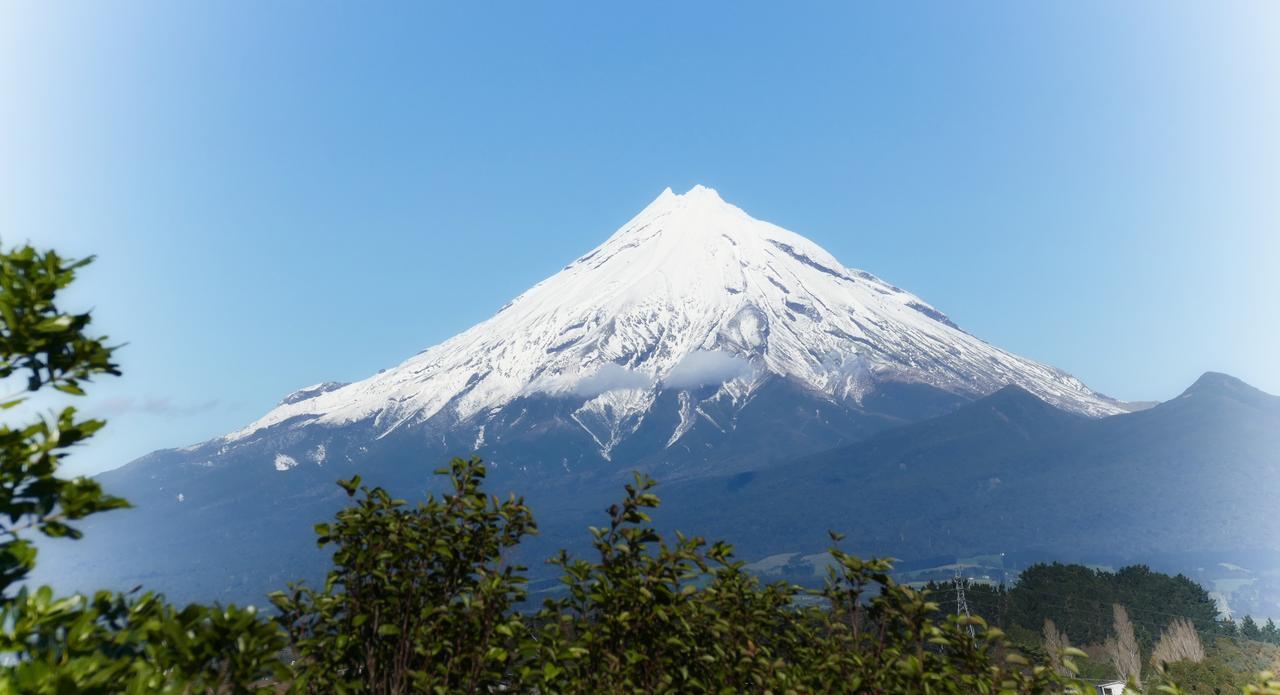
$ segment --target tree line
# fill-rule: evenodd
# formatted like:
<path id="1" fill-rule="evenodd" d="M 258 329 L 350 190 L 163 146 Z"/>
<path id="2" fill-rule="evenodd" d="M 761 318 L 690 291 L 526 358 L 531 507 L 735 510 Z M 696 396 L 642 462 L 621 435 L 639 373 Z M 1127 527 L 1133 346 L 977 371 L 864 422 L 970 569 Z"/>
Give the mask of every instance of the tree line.
<path id="1" fill-rule="evenodd" d="M 1137 565 L 1111 573 L 1079 565 L 1039 564 L 1028 568 L 1018 582 L 1010 587 L 962 580 L 968 610 L 1007 632 L 1015 646 L 1033 658 L 1060 669 L 1055 656 L 1066 646 L 1076 646 L 1092 657 L 1080 663 L 1080 675 L 1096 680 L 1116 678 L 1150 686 L 1146 692 L 1158 691 L 1158 685 L 1176 681 L 1191 693 L 1239 692 L 1253 675 L 1254 667 L 1277 663 L 1280 649 L 1259 647 L 1267 628 L 1256 626 L 1247 637 L 1233 621 L 1218 617 L 1216 605 L 1205 589 L 1184 576 L 1168 576 Z M 955 608 L 958 589 L 954 584 L 930 583 L 924 587 L 946 609 Z"/>

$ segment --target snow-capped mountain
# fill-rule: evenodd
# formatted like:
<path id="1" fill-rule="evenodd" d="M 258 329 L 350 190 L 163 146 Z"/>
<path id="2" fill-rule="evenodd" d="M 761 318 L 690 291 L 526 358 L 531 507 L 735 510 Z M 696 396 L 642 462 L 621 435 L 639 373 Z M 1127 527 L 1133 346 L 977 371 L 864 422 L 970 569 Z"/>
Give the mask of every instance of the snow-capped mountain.
<path id="1" fill-rule="evenodd" d="M 352 384 L 325 382 L 291 393 L 262 418 L 237 432 L 189 447 L 156 452 L 99 477 L 105 488 L 134 502 L 134 511 L 91 519 L 93 543 L 59 555 L 54 548 L 42 549 L 42 566 L 59 576 L 126 588 L 142 579 L 179 597 L 241 600 L 321 572 L 326 559 L 313 548 L 311 526 L 348 502 L 334 481 L 355 475 L 409 499 L 436 483 L 430 472 L 450 457 L 479 453 L 490 465 L 492 490 L 523 493 L 537 511 L 540 535 L 526 550 L 530 563 L 582 540 L 584 530 L 617 494 L 619 477 L 639 468 L 672 486 L 720 477 L 731 487 L 764 471 L 784 477 L 807 456 L 864 440 L 886 430 L 944 415 L 1012 383 L 1077 415 L 1108 415 L 1124 408 L 1057 369 L 1012 355 L 961 330 L 926 301 L 862 271 L 849 269 L 808 239 L 750 216 L 701 186 L 679 196 L 667 190 L 598 247 L 512 301 L 490 319 L 375 376 Z M 728 497 L 697 513 L 770 515 L 770 509 L 717 509 Z"/>
<path id="2" fill-rule="evenodd" d="M 494 317 L 367 380 L 345 385 L 325 383 L 296 392 L 259 420 L 226 438 L 232 444 L 279 425 L 336 427 L 369 420 L 378 438 L 403 427 L 439 419 L 466 430 L 476 449 L 482 449 L 503 409 L 517 399 L 542 394 L 574 400 L 577 407 L 568 412 L 605 460 L 640 427 L 664 391 L 678 391 L 679 415 L 664 444 L 673 447 L 702 419 L 713 420 L 700 401 L 746 402 L 770 379 L 783 377 L 830 401 L 856 407 L 882 383 L 915 383 L 972 399 L 1013 383 L 1062 408 L 1095 416 L 1121 412 L 1120 403 L 1095 393 L 1063 371 L 1002 351 L 965 332 L 927 302 L 864 271 L 849 269 L 807 238 L 751 217 L 710 189 L 698 185 L 682 196 L 668 189 L 606 241 L 503 307 Z M 723 430 L 732 423 L 708 422 Z"/>

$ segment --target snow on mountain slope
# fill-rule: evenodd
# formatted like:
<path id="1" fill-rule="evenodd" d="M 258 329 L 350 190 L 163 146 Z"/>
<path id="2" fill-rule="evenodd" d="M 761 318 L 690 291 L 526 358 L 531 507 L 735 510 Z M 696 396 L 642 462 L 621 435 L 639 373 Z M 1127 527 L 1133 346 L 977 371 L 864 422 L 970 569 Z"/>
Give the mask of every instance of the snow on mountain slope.
<path id="1" fill-rule="evenodd" d="M 928 303 L 865 272 L 846 268 L 827 252 L 802 236 L 753 218 L 709 189 L 698 185 L 681 196 L 668 189 L 605 242 L 513 300 L 490 319 L 369 379 L 346 385 L 325 383 L 292 394 L 260 420 L 225 438 L 233 442 L 276 424 L 336 426 L 368 420 L 382 436 L 402 426 L 441 417 L 472 422 L 482 443 L 484 417 L 521 396 L 550 392 L 583 401 L 573 416 L 595 440 L 604 456 L 639 425 L 661 391 L 719 385 L 717 395 L 745 399 L 770 376 L 786 376 L 833 400 L 857 402 L 885 381 L 917 382 L 973 398 L 1013 383 L 1060 407 L 1094 416 L 1123 411 L 1120 403 L 1093 392 L 1067 373 L 998 349 L 963 331 Z M 682 398 L 680 423 L 667 444 L 675 443 L 698 415 L 695 402 Z"/>

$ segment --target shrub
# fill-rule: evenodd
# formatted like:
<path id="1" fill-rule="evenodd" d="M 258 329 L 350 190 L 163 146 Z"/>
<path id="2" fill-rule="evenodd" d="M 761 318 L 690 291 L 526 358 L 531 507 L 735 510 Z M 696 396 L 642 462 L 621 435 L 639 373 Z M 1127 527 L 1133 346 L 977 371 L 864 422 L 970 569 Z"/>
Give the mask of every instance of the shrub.
<path id="1" fill-rule="evenodd" d="M 74 408 L 68 406 L 52 417 L 17 426 L 0 425 L 0 556 L 0 658 L 6 666 L 0 673 L 0 693 L 133 692 L 188 692 L 194 690 L 245 690 L 262 677 L 282 671 L 277 652 L 283 643 L 277 630 L 251 608 L 190 606 L 179 610 L 155 594 L 123 595 L 107 592 L 59 597 L 48 587 L 22 586 L 36 562 L 36 548 L 26 536 L 33 531 L 49 537 L 81 538 L 82 533 L 73 523 L 93 514 L 129 506 L 124 499 L 107 495 L 93 479 L 58 477 L 59 466 L 72 447 L 89 439 L 105 424 L 99 420 L 79 419 Z M 57 295 L 91 259 L 68 261 L 55 254 L 24 247 L 0 253 L 0 386 L 23 385 L 0 403 L 0 412 L 11 412 L 34 392 L 49 388 L 71 396 L 84 396 L 83 387 L 95 377 L 120 374 L 105 339 L 88 336 L 90 313 L 66 313 L 56 304 Z"/>
<path id="2" fill-rule="evenodd" d="M 411 507 L 380 488 L 359 488 L 359 477 L 339 483 L 350 495 L 361 493 L 357 503 L 337 513 L 335 523 L 316 525 L 319 546 L 334 545 L 334 567 L 320 591 L 300 585 L 272 595 L 297 657 L 294 688 L 308 692 L 328 693 L 370 689 L 376 692 L 484 692 L 500 686 L 516 666 L 518 640 L 527 632 L 521 616 L 510 609 L 524 596 L 522 568 L 502 563 L 503 553 L 535 528 L 531 513 L 521 500 L 490 498 L 479 488 L 486 472 L 479 460 L 453 460 L 449 468 L 436 471 L 449 476 L 453 492 Z"/>
<path id="3" fill-rule="evenodd" d="M 358 504 L 340 513 L 335 524 L 316 527 L 322 544 L 336 545 L 334 569 L 320 592 L 297 586 L 274 597 L 297 651 L 295 689 L 313 692 L 377 691 L 490 692 L 496 690 L 549 693 L 675 692 L 1062 693 L 1069 680 L 1014 653 L 1002 633 L 979 618 L 938 617 L 939 609 L 927 594 L 893 582 L 888 560 L 862 560 L 833 547 L 828 579 L 823 589 L 810 592 L 781 582 L 765 585 L 745 571 L 727 544 L 679 534 L 669 541 L 652 526 L 649 512 L 660 504 L 650 479 L 637 476 L 620 502 L 608 510 L 608 526 L 591 529 L 594 555 L 590 561 L 560 554 L 552 561 L 562 569 L 563 592 L 528 617 L 510 609 L 524 594 L 519 568 L 501 565 L 502 553 L 535 527 L 527 509 L 518 498 L 500 502 L 481 493 L 483 463 L 455 459 L 447 470 L 453 491 L 413 508 L 378 489 L 362 489 Z M 1067 648 L 1061 666 L 1070 674 L 1080 652 Z M 354 495 L 357 481 L 342 483 Z"/>

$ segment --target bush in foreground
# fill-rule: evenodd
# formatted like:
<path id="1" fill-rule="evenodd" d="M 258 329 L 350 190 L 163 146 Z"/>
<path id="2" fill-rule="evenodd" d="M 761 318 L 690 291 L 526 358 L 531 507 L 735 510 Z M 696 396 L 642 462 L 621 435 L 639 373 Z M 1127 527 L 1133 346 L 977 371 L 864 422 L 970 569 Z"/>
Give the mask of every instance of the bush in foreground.
<path id="1" fill-rule="evenodd" d="M 284 674 L 277 654 L 283 642 L 279 631 L 250 608 L 192 605 L 179 609 L 150 593 L 122 595 L 110 592 L 59 597 L 49 588 L 24 585 L 38 554 L 28 536 L 35 531 L 49 537 L 80 538 L 75 522 L 93 514 L 129 506 L 125 500 L 105 494 L 96 482 L 86 478 L 65 479 L 56 475 L 60 464 L 72 447 L 91 438 L 103 425 L 102 421 L 78 418 L 75 409 L 68 406 L 55 415 L 14 426 L 7 420 L 0 428 L 0 609 L 0 693 L 50 693 L 185 692 L 244 688 L 263 677 Z M 0 254 L 0 392 L 14 391 L 0 401 L 0 413 L 11 414 L 34 393 L 50 389 L 72 396 L 84 395 L 82 386 L 98 376 L 119 374 L 105 339 L 86 334 L 91 315 L 63 312 L 54 300 L 89 260 L 69 261 L 52 252 L 43 253 L 24 247 Z"/>
<path id="2" fill-rule="evenodd" d="M 938 617 L 938 605 L 925 593 L 894 583 L 887 560 L 862 560 L 832 547 L 833 564 L 824 588 L 812 593 L 784 583 L 762 584 L 734 559 L 730 545 L 680 535 L 666 540 L 651 524 L 648 512 L 659 505 L 651 480 L 638 476 L 610 511 L 607 526 L 592 529 L 594 555 L 589 561 L 561 554 L 552 561 L 563 569 L 563 591 L 530 614 L 511 610 L 525 596 L 520 568 L 502 564 L 502 555 L 535 527 L 522 500 L 487 497 L 479 488 L 486 471 L 481 461 L 455 459 L 447 470 L 453 491 L 413 507 L 378 488 L 359 488 L 357 480 L 341 483 L 358 502 L 338 515 L 336 524 L 317 526 L 321 545 L 336 544 L 335 565 L 320 591 L 297 586 L 273 596 L 297 653 L 293 687 L 308 692 L 482 692 L 501 690 L 549 693 L 664 692 L 1051 693 L 1086 687 L 1046 666 L 1033 665 L 1010 648 L 1002 632 L 978 618 Z M 1066 648 L 1058 663 L 1064 673 L 1073 673 L 1079 652 Z"/>

